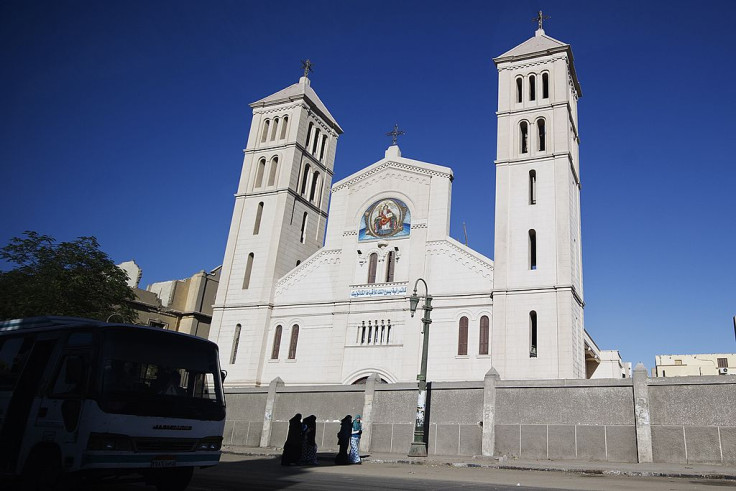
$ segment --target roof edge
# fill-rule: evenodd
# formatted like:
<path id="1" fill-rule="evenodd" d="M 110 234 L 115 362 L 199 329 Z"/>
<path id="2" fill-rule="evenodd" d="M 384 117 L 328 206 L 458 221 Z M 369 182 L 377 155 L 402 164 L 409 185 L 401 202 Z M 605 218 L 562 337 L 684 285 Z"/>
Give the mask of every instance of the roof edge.
<path id="1" fill-rule="evenodd" d="M 535 52 L 520 55 L 502 56 L 492 58 L 492 59 L 497 68 L 500 64 L 537 58 L 543 56 L 564 52 L 568 55 L 569 61 L 570 73 L 579 98 L 583 96 L 582 91 L 575 69 L 574 58 L 571 47 L 568 43 L 563 46 L 549 48 Z"/>

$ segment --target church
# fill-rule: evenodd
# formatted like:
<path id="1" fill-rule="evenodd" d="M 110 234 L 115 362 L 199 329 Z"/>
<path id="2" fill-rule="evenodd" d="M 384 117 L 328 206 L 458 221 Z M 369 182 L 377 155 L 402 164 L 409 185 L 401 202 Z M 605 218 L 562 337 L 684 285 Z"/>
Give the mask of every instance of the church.
<path id="1" fill-rule="evenodd" d="M 570 379 L 590 377 L 600 362 L 600 351 L 585 330 L 581 247 L 579 137 L 577 103 L 582 94 L 569 45 L 546 35 L 540 24 L 533 37 L 494 59 L 499 78 L 498 89 L 494 260 L 449 237 L 453 170 L 445 165 L 414 160 L 403 154 L 395 141 L 375 163 L 339 181 L 332 183 L 338 139 L 343 130 L 310 84 L 307 71 L 299 82 L 251 104 L 253 114 L 208 338 L 219 345 L 222 368 L 228 371 L 227 386 L 260 386 L 279 376 L 286 384 L 356 384 L 376 372 L 385 383 L 416 382 L 423 346 L 421 307 L 413 317 L 408 299 L 416 287 L 419 296 L 432 295 L 427 372 L 428 382 L 480 380 L 493 367 L 503 379 Z"/>

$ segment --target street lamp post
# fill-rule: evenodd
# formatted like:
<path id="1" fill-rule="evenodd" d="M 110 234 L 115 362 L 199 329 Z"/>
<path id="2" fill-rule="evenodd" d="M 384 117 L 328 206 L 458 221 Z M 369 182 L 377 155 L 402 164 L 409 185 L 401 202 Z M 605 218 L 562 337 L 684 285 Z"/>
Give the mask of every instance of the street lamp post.
<path id="1" fill-rule="evenodd" d="M 420 278 L 416 280 L 414 290 L 410 300 L 410 305 L 411 317 L 414 317 L 420 298 L 417 294 L 417 286 L 420 281 L 424 284 L 425 290 L 425 302 L 423 307 L 424 313 L 422 320 L 423 328 L 423 344 L 421 366 L 420 372 L 417 377 L 418 383 L 418 394 L 417 409 L 414 433 L 414 440 L 411 445 L 408 456 L 427 457 L 427 446 L 424 433 L 427 387 L 427 382 L 426 378 L 429 335 L 429 326 L 431 323 L 430 313 L 432 309 L 431 304 L 432 298 L 429 294 L 427 285 L 424 279 Z"/>

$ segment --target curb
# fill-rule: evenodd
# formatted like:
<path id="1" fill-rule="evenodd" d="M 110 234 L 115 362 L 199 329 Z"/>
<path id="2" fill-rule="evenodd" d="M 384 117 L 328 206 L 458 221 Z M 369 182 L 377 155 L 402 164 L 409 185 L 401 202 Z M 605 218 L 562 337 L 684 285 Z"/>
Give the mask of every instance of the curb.
<path id="1" fill-rule="evenodd" d="M 562 466 L 534 465 L 504 463 L 454 462 L 450 462 L 431 459 L 426 460 L 399 458 L 373 458 L 369 456 L 362 459 L 363 463 L 374 464 L 387 464 L 428 465 L 447 466 L 461 468 L 484 468 L 491 469 L 554 472 L 561 472 L 592 475 L 639 477 L 665 477 L 683 479 L 702 479 L 736 481 L 736 474 L 730 474 L 714 472 L 690 472 L 639 470 L 611 470 L 596 468 L 575 468 Z M 223 448 L 222 452 L 228 454 L 254 456 L 264 456 L 275 457 L 281 453 L 276 449 L 260 451 L 256 450 L 240 451 L 230 448 Z"/>
<path id="2" fill-rule="evenodd" d="M 719 473 L 705 472 L 676 472 L 637 470 L 610 470 L 591 468 L 578 468 L 543 466 L 533 466 L 520 464 L 488 463 L 446 462 L 431 460 L 425 461 L 401 459 L 373 459 L 367 458 L 362 461 L 369 463 L 392 463 L 418 465 L 443 465 L 461 468 L 482 468 L 506 470 L 538 471 L 549 472 L 561 472 L 594 475 L 639 477 L 665 477 L 689 479 L 736 480 L 736 475 Z"/>

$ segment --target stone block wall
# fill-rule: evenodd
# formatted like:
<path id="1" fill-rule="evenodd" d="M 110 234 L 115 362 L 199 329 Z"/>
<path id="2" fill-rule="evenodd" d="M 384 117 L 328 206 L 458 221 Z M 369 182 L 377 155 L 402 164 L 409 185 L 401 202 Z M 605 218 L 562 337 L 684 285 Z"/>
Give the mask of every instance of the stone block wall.
<path id="1" fill-rule="evenodd" d="M 376 384 L 375 393 L 373 404 L 371 445 L 370 450 L 378 452 L 407 453 L 412 441 L 416 414 L 417 394 L 416 384 Z"/>
<path id="2" fill-rule="evenodd" d="M 736 376 L 648 378 L 645 369 L 637 367 L 633 379 L 513 381 L 499 379 L 492 369 L 483 381 L 430 383 L 427 405 L 426 439 L 428 454 L 465 456 L 490 455 L 524 459 L 628 462 L 701 463 L 732 465 L 736 463 Z M 317 415 L 317 442 L 320 452 L 336 451 L 339 422 L 346 415 L 363 414 L 362 452 L 407 454 L 412 443 L 418 390 L 414 384 L 381 384 L 375 375 L 364 385 L 286 386 L 276 378 L 269 387 L 226 390 L 227 418 L 224 437 L 224 445 L 281 447 L 286 437 L 289 419 L 298 412 L 304 416 Z"/>
<path id="3" fill-rule="evenodd" d="M 496 385 L 495 454 L 519 458 L 560 460 L 567 459 L 596 461 L 637 462 L 637 454 L 633 391 L 631 379 L 606 379 L 597 381 L 585 380 L 529 381 L 524 382 L 500 381 Z"/>
<path id="4" fill-rule="evenodd" d="M 653 461 L 658 462 L 736 464 L 736 376 L 688 377 L 654 378 L 649 380 L 649 391 L 651 415 Z"/>

